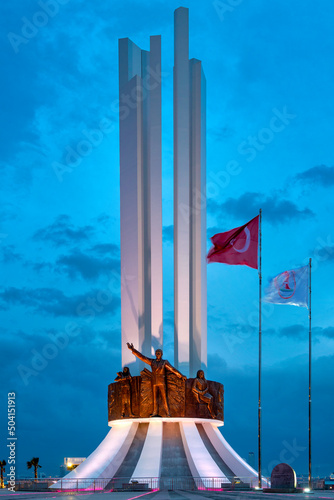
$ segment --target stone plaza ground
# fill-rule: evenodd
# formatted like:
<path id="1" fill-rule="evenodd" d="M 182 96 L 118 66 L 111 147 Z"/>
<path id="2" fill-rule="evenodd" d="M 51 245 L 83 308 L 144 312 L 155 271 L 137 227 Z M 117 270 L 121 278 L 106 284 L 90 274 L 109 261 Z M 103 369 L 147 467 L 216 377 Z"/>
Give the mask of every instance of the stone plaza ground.
<path id="1" fill-rule="evenodd" d="M 82 493 L 68 493 L 20 492 L 10 493 L 6 490 L 0 490 L 0 500 L 6 500 L 13 496 L 18 500 L 50 500 L 55 498 L 59 499 L 63 498 L 67 500 L 84 500 L 84 497 L 89 496 L 89 500 L 134 500 L 140 498 L 144 500 L 249 500 L 290 500 L 294 497 L 298 500 L 316 500 L 321 499 L 330 500 L 334 500 L 334 491 L 317 490 L 309 494 L 273 494 L 253 491 L 245 492 L 201 491 L 194 492 L 180 491 L 155 491 L 146 493 L 134 492 L 116 492 L 108 493 L 104 492 L 96 493 L 92 492 Z"/>

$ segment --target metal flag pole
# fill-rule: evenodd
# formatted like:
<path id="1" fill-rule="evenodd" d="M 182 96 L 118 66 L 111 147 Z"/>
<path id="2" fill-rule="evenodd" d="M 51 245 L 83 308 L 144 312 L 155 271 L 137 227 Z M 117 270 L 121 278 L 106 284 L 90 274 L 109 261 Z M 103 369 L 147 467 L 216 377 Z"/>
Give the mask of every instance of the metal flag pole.
<path id="1" fill-rule="evenodd" d="M 258 411 L 258 487 L 262 489 L 261 459 L 261 376 L 262 354 L 262 316 L 261 312 L 262 288 L 262 209 L 260 209 L 259 214 L 259 278 L 259 388 Z"/>
<path id="2" fill-rule="evenodd" d="M 311 459 L 311 402 L 312 404 L 311 397 L 311 356 L 312 352 L 311 331 L 311 274 L 312 260 L 310 257 L 309 262 L 309 462 L 308 485 L 311 490 L 311 488 Z"/>

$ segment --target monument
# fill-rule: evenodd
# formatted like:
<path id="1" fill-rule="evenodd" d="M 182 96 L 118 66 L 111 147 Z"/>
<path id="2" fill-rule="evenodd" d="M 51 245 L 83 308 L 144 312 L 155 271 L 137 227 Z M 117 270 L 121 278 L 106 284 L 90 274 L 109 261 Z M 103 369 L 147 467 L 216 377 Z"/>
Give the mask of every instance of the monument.
<path id="1" fill-rule="evenodd" d="M 163 358 L 162 311 L 161 137 L 161 41 L 159 36 L 151 36 L 150 51 L 142 50 L 127 38 L 119 40 L 120 150 L 121 250 L 121 274 L 122 368 L 108 388 L 108 424 L 111 428 L 105 439 L 87 459 L 51 488 L 84 490 L 95 489 L 179 489 L 232 488 L 235 484 L 256 486 L 258 474 L 228 444 L 218 428 L 224 425 L 224 385 L 204 378 L 207 364 L 206 245 L 205 169 L 206 163 L 205 79 L 201 62 L 195 59 L 189 59 L 189 26 L 188 9 L 181 7 L 175 11 L 174 120 L 174 290 L 174 364 Z"/>

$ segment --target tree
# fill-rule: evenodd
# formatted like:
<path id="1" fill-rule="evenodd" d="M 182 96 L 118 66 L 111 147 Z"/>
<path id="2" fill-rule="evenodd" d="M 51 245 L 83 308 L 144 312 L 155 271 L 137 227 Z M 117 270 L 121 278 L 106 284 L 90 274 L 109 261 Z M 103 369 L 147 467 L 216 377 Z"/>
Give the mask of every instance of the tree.
<path id="1" fill-rule="evenodd" d="M 0 460 L 1 476 L 1 483 L 0 487 L 3 488 L 4 488 L 4 485 L 3 474 L 5 470 L 6 462 L 5 460 L 1 461 Z"/>
<path id="2" fill-rule="evenodd" d="M 34 471 L 35 479 L 37 479 L 37 474 L 38 468 L 39 468 L 43 467 L 39 465 L 39 459 L 38 457 L 34 457 L 30 460 L 32 461 L 27 461 L 27 468 L 29 469 L 33 467 L 34 467 Z"/>

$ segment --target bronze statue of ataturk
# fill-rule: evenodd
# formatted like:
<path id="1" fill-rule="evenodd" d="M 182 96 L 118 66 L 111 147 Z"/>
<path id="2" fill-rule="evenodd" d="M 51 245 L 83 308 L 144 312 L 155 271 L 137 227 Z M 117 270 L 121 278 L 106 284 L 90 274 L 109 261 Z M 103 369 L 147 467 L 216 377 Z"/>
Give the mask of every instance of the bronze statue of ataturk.
<path id="1" fill-rule="evenodd" d="M 178 377 L 185 381 L 186 377 L 183 375 L 166 360 L 161 359 L 163 353 L 160 348 L 155 351 L 156 359 L 148 358 L 134 348 L 133 344 L 127 343 L 128 348 L 130 349 L 135 356 L 150 366 L 152 370 L 152 378 L 153 400 L 153 413 L 149 416 L 154 417 L 158 416 L 158 394 L 160 393 L 166 414 L 170 417 L 170 413 L 167 400 L 166 389 L 166 370 L 167 370 L 173 373 Z"/>

